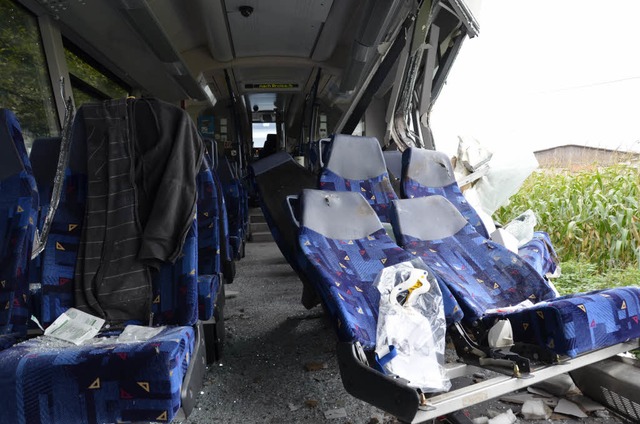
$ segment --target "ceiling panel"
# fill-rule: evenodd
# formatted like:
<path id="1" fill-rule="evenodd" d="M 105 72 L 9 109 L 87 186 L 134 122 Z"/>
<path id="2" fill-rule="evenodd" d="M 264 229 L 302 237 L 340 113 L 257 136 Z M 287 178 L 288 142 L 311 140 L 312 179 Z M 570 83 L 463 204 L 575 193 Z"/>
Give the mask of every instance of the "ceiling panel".
<path id="1" fill-rule="evenodd" d="M 333 0 L 271 0 L 267 1 L 247 0 L 230 0 L 226 2 L 227 15 L 236 58 L 256 56 L 285 56 L 310 57 L 319 33 L 332 5 Z M 239 6 L 249 6 L 254 9 L 250 16 L 246 17 L 240 13 Z"/>

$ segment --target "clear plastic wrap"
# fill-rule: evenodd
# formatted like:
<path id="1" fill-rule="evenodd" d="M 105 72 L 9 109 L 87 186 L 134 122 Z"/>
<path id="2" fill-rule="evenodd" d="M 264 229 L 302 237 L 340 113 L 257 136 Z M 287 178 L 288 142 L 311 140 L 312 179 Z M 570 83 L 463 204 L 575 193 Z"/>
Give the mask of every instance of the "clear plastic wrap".
<path id="1" fill-rule="evenodd" d="M 425 265 L 419 259 L 384 268 L 379 274 L 375 283 L 381 294 L 377 330 L 376 357 L 381 368 L 387 373 L 397 375 L 407 380 L 409 385 L 425 392 L 440 392 L 449 390 L 451 384 L 446 375 L 444 367 L 445 338 L 446 326 L 442 295 L 435 278 L 427 272 Z"/>
<path id="2" fill-rule="evenodd" d="M 512 235 L 518 240 L 518 247 L 521 247 L 532 239 L 534 234 L 534 230 L 537 224 L 537 220 L 534 213 L 530 208 L 507 224 L 504 229 Z"/>

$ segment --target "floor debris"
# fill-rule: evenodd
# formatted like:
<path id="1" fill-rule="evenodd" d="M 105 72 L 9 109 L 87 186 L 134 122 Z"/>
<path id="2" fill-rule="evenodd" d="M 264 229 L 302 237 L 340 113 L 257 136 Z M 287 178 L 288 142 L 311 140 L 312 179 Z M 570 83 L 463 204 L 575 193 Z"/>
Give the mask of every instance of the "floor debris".
<path id="1" fill-rule="evenodd" d="M 579 390 L 574 383 L 570 375 L 565 373 L 550 378 L 533 386 L 536 388 L 545 391 L 553 395 L 562 397 L 563 396 L 573 394 L 580 394 Z"/>
<path id="2" fill-rule="evenodd" d="M 583 412 L 581 408 L 576 404 L 566 399 L 560 399 L 557 406 L 554 410 L 555 413 L 572 416 L 580 418 L 586 418 L 589 416 Z"/>
<path id="3" fill-rule="evenodd" d="M 521 411 L 522 416 L 526 419 L 543 420 L 547 419 L 551 416 L 553 411 L 541 400 L 526 400 L 523 405 Z"/>
<path id="4" fill-rule="evenodd" d="M 336 408 L 338 409 L 333 409 L 325 411 L 324 412 L 325 418 L 327 419 L 331 419 L 346 418 L 347 416 L 346 410 L 343 408 Z"/>
<path id="5" fill-rule="evenodd" d="M 328 368 L 328 364 L 325 362 L 311 361 L 306 363 L 305 362 L 304 367 L 305 371 L 309 372 L 313 372 Z"/>
<path id="6" fill-rule="evenodd" d="M 488 424 L 512 424 L 517 422 L 517 418 L 516 416 L 511 409 L 508 409 L 507 411 L 496 416 L 495 417 L 488 420 Z"/>

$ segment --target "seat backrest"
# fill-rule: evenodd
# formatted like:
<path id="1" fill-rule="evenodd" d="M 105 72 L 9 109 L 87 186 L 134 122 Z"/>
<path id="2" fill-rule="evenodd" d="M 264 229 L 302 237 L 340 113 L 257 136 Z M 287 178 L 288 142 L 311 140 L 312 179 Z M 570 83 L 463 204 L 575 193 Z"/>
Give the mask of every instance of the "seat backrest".
<path id="1" fill-rule="evenodd" d="M 197 177 L 198 201 L 198 215 L 197 219 L 198 225 L 198 268 L 200 274 L 213 275 L 217 274 L 221 271 L 220 248 L 219 213 L 218 193 L 212 172 L 210 167 L 209 160 L 205 158 L 202 164 L 201 169 Z"/>
<path id="2" fill-rule="evenodd" d="M 325 305 L 336 322 L 339 336 L 344 341 L 359 341 L 366 350 L 375 347 L 379 299 L 380 295 L 373 283 L 380 270 L 387 266 L 414 259 L 412 255 L 397 246 L 386 233 L 376 214 L 367 201 L 357 193 L 321 191 L 308 189 L 303 192 L 301 203 L 302 217 L 299 239 L 300 248 L 308 260 L 309 265 L 308 276 L 315 286 Z"/>
<path id="3" fill-rule="evenodd" d="M 69 149 L 69 161 L 63 182 L 62 193 L 43 255 L 42 274 L 42 301 L 39 319 L 45 327 L 70 307 L 75 306 L 75 271 L 86 208 L 87 186 L 87 161 L 87 135 L 85 131 L 84 108 L 80 108 L 75 118 L 71 132 L 71 141 Z M 181 254 L 174 264 L 164 262 L 157 272 L 153 273 L 151 292 L 153 325 L 191 325 L 197 321 L 198 307 L 197 303 L 198 247 L 197 242 L 198 232 L 194 219 L 187 233 Z"/>
<path id="4" fill-rule="evenodd" d="M 517 255 L 502 246 L 482 236 L 467 221 L 452 203 L 442 196 L 432 196 L 394 201 L 392 220 L 397 240 L 407 250 L 419 256 L 438 276 L 439 280 L 445 283 L 454 294 L 460 304 L 467 320 L 475 320 L 481 318 L 487 309 L 491 309 L 515 305 L 528 299 L 534 303 L 553 298 L 555 294 L 540 275 Z"/>
<path id="5" fill-rule="evenodd" d="M 38 210 L 38 193 L 30 162 L 25 147 L 19 122 L 11 111 L 0 108 L 0 239 L 2 243 L 0 247 L 0 339 L 12 334 L 20 336 L 26 334 L 28 320 L 30 316 L 29 303 L 29 266 Z M 0 341 L 1 345 L 7 344 Z"/>
<path id="6" fill-rule="evenodd" d="M 360 193 L 369 203 L 383 222 L 389 222 L 390 202 L 398 197 L 391 185 L 380 145 L 376 137 L 362 137 L 339 134 L 334 136 L 331 144 L 331 148 L 327 162 L 320 175 L 320 188 L 324 190 L 339 191 L 347 191 Z"/>
<path id="7" fill-rule="evenodd" d="M 456 181 L 452 165 L 447 155 L 441 152 L 418 148 L 409 148 L 404 151 L 402 157 L 402 170 L 401 177 L 402 197 L 411 198 L 440 195 L 448 199 L 460 212 L 483 237 L 490 237 L 480 217 L 475 210 L 468 202 L 462 193 Z"/>

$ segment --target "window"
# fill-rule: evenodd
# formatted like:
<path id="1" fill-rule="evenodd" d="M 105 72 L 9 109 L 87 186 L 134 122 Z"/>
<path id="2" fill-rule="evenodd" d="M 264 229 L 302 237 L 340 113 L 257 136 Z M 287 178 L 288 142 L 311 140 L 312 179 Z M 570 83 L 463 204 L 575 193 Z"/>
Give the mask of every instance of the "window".
<path id="1" fill-rule="evenodd" d="M 128 93 L 128 89 L 105 70 L 100 69 L 98 65 L 89 60 L 76 48 L 69 43 L 65 41 L 65 54 L 75 101 L 77 107 L 85 103 L 106 100 L 105 99 L 126 97 Z"/>
<path id="2" fill-rule="evenodd" d="M 255 121 L 252 125 L 253 137 L 252 135 L 253 143 L 253 148 L 262 148 L 266 140 L 268 134 L 277 132 L 276 128 L 276 124 L 274 122 L 266 123 L 261 122 L 255 123 Z"/>
<path id="3" fill-rule="evenodd" d="M 0 0 L 0 107 L 12 110 L 20 121 L 27 148 L 31 146 L 34 139 L 56 135 L 59 130 L 56 111 L 42 44 L 36 18 L 22 7 L 18 5 L 12 0 Z"/>

